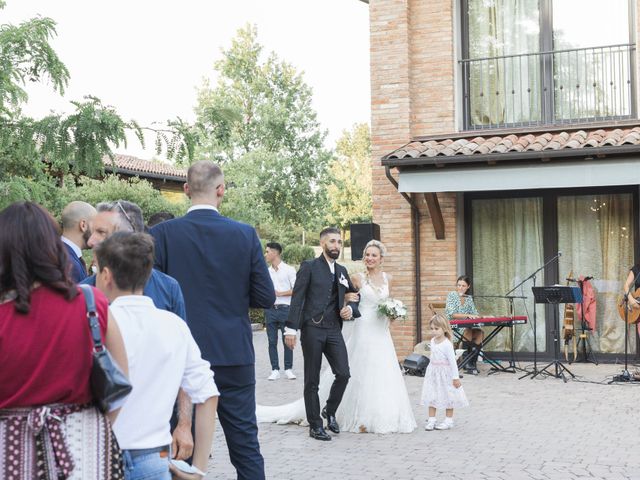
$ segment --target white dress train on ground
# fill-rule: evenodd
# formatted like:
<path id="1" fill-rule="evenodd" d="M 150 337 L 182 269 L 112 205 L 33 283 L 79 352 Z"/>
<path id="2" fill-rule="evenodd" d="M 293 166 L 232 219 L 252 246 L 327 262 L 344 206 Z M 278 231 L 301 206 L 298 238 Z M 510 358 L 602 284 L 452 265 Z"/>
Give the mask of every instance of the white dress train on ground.
<path id="1" fill-rule="evenodd" d="M 380 300 L 389 296 L 387 277 L 384 273 L 384 284 L 380 289 L 372 285 L 362 276 L 359 306 L 361 317 L 354 320 L 353 332 L 346 343 L 349 360 L 351 377 L 336 416 L 342 431 L 358 433 L 408 433 L 416 429 L 416 423 L 389 329 L 389 319 L 377 311 Z M 294 402 L 278 406 L 269 406 L 257 405 L 257 418 L 259 423 L 274 423 L 285 424 L 290 423 L 307 424 L 303 398 Z M 325 405 L 333 379 L 332 369 L 328 368 L 321 375 L 319 390 L 320 404 Z"/>

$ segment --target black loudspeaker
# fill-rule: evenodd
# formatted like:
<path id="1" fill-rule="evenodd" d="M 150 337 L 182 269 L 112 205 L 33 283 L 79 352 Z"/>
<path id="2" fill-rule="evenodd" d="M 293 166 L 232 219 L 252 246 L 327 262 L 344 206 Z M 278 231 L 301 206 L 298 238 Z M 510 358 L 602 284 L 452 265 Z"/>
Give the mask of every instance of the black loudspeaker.
<path id="1" fill-rule="evenodd" d="M 351 224 L 350 228 L 351 242 L 351 257 L 352 261 L 361 260 L 363 256 L 363 251 L 367 243 L 371 240 L 380 240 L 380 228 L 378 224 L 372 223 L 367 224 Z"/>
<path id="2" fill-rule="evenodd" d="M 425 374 L 427 367 L 429 363 L 429 358 L 423 355 L 415 353 L 412 353 L 406 357 L 402 365 L 405 374 L 423 377 Z"/>

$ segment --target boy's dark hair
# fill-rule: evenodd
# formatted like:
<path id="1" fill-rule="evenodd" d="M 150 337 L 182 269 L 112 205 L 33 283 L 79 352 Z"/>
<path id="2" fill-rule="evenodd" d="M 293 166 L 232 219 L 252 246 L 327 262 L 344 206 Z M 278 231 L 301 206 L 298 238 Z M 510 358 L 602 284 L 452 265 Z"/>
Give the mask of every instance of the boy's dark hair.
<path id="1" fill-rule="evenodd" d="M 278 251 L 279 254 L 282 254 L 283 249 L 281 245 L 279 243 L 275 242 L 270 242 L 266 244 L 266 248 L 269 248 Z"/>
<path id="2" fill-rule="evenodd" d="M 151 274 L 154 258 L 154 244 L 151 236 L 144 233 L 122 232 L 116 232 L 97 246 L 94 250 L 100 271 L 107 267 L 111 270 L 116 285 L 120 290 L 133 291 L 144 287 Z"/>
<path id="3" fill-rule="evenodd" d="M 334 227 L 325 227 L 320 233 L 320 238 L 322 238 L 330 234 L 336 234 L 341 235 L 341 231 L 338 228 Z"/>

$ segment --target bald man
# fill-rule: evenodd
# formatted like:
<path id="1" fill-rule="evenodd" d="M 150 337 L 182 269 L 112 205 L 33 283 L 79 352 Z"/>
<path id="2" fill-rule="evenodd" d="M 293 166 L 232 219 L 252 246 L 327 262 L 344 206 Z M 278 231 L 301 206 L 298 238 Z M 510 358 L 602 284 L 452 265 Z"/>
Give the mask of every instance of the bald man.
<path id="1" fill-rule="evenodd" d="M 92 233 L 91 228 L 91 223 L 96 214 L 96 209 L 91 205 L 85 202 L 79 201 L 73 201 L 63 208 L 61 219 L 62 223 L 62 236 L 61 238 L 67 249 L 71 268 L 71 275 L 73 280 L 78 283 L 85 279 L 88 275 L 86 265 L 82 257 L 82 250 L 89 248 L 87 243 Z"/>

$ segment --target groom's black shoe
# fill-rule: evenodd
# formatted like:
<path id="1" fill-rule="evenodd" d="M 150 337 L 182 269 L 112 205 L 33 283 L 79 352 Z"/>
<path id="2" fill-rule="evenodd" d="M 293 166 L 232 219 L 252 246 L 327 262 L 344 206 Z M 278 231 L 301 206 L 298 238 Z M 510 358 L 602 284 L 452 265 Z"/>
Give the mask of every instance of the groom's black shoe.
<path id="1" fill-rule="evenodd" d="M 316 440 L 329 441 L 332 439 L 330 435 L 325 431 L 323 427 L 310 427 L 309 433 L 310 437 L 316 439 Z"/>
<path id="2" fill-rule="evenodd" d="M 327 419 L 327 428 L 333 432 L 333 433 L 338 434 L 340 433 L 340 429 L 336 419 L 335 415 L 327 414 L 326 407 L 322 410 L 321 414 L 323 418 Z"/>

